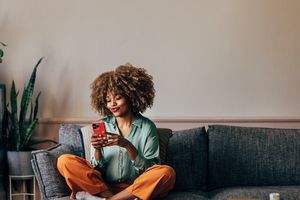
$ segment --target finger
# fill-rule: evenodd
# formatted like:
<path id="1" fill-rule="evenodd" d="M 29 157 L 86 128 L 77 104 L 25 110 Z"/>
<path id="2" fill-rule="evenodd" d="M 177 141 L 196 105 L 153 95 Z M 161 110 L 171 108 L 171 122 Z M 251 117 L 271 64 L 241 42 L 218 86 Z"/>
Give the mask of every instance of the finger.
<path id="1" fill-rule="evenodd" d="M 92 138 L 107 138 L 102 136 L 103 135 L 98 134 L 94 134 L 93 133 Z"/>
<path id="2" fill-rule="evenodd" d="M 102 144 L 102 147 L 112 146 L 108 143 L 104 143 L 106 144 Z"/>
<path id="3" fill-rule="evenodd" d="M 115 134 L 114 135 L 110 135 L 109 138 L 111 138 L 116 139 L 114 138 L 119 138 L 119 135 Z"/>
<path id="4" fill-rule="evenodd" d="M 115 139 L 110 139 L 108 140 L 108 144 L 114 144 L 115 145 L 119 143 L 119 139 L 117 138 Z"/>
<path id="5" fill-rule="evenodd" d="M 96 148 L 94 149 L 100 149 L 104 146 L 99 144 L 92 147 Z"/>
<path id="6" fill-rule="evenodd" d="M 93 137 L 92 139 L 91 137 L 91 141 L 98 141 L 102 139 L 103 138 L 97 137 Z"/>
<path id="7" fill-rule="evenodd" d="M 111 138 L 111 140 L 110 138 L 108 142 L 111 143 L 118 143 L 119 141 L 119 139 L 117 138 Z"/>
<path id="8" fill-rule="evenodd" d="M 110 136 L 117 135 L 116 133 L 106 132 L 107 135 L 112 135 Z"/>
<path id="9" fill-rule="evenodd" d="M 91 143 L 94 147 L 97 146 L 102 146 L 108 143 L 108 142 L 109 141 L 105 140 L 100 139 L 102 140 L 98 140 L 96 141 Z"/>
<path id="10" fill-rule="evenodd" d="M 95 138 L 96 138 L 100 136 L 99 134 L 95 134 L 95 133 L 91 136 Z"/>
<path id="11" fill-rule="evenodd" d="M 98 140 L 93 140 L 92 139 L 91 144 L 96 144 L 100 141 Z"/>
<path id="12" fill-rule="evenodd" d="M 91 142 L 92 145 L 102 144 L 107 142 L 107 140 L 99 138 L 100 139 L 96 139 L 92 141 Z"/>
<path id="13" fill-rule="evenodd" d="M 95 148 L 99 148 L 103 145 L 99 143 L 96 143 L 91 145 Z"/>
<path id="14" fill-rule="evenodd" d="M 112 143 L 107 143 L 106 146 L 114 146 L 118 144 L 114 143 L 110 142 Z"/>
<path id="15" fill-rule="evenodd" d="M 102 146 L 102 144 L 96 144 L 92 146 L 95 148 L 101 148 Z"/>
<path id="16" fill-rule="evenodd" d="M 94 145 L 98 144 L 100 142 L 97 140 L 93 141 L 92 140 L 91 144 Z"/>

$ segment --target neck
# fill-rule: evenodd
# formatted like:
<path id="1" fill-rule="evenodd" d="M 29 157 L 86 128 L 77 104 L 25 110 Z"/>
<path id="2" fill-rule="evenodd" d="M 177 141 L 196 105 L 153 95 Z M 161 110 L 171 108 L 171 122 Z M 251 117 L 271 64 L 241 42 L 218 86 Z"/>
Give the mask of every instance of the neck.
<path id="1" fill-rule="evenodd" d="M 118 117 L 116 117 L 116 120 L 119 127 L 130 127 L 133 121 L 134 116 L 132 112 L 130 112 L 124 116 Z"/>

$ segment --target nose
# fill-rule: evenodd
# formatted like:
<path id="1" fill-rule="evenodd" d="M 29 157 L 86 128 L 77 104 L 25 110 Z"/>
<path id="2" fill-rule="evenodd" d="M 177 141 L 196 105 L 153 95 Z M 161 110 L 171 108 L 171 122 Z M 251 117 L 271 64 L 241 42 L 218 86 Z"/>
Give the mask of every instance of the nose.
<path id="1" fill-rule="evenodd" d="M 115 99 L 112 99 L 112 105 L 116 105 L 117 104 Z"/>

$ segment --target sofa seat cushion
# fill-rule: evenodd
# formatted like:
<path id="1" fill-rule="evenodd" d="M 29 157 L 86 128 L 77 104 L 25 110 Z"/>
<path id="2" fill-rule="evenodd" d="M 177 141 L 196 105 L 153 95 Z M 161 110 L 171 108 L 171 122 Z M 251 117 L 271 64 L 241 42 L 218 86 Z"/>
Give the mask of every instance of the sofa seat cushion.
<path id="1" fill-rule="evenodd" d="M 208 200 L 208 195 L 206 193 L 202 192 L 170 192 L 167 196 L 162 198 L 164 200 Z"/>
<path id="2" fill-rule="evenodd" d="M 170 192 L 167 196 L 157 199 L 158 200 L 210 200 L 207 198 L 208 196 L 209 195 L 203 192 Z M 48 199 L 51 200 L 70 200 L 70 196 L 64 196 L 66 197 L 54 198 Z"/>
<path id="3" fill-rule="evenodd" d="M 219 189 L 214 190 L 209 193 L 209 196 L 211 200 L 228 200 L 236 198 L 237 199 L 246 199 L 269 200 L 269 194 L 272 193 L 279 193 L 280 195 L 280 199 L 287 200 L 298 200 L 300 196 L 300 186 L 259 186 L 261 187 L 253 186 L 248 186 L 243 187 L 234 187 Z"/>
<path id="4" fill-rule="evenodd" d="M 207 151 L 208 153 L 207 144 L 207 135 L 204 127 L 199 127 L 201 128 L 196 128 L 178 131 L 174 131 L 173 135 L 170 139 L 167 154 L 167 164 L 173 167 L 176 173 L 176 177 L 175 190 L 180 191 L 186 191 L 191 190 L 204 189 L 206 185 L 207 171 Z"/>
<path id="5" fill-rule="evenodd" d="M 254 128 L 256 127 L 243 127 L 219 125 L 214 125 L 208 127 L 209 155 L 209 188 L 217 188 L 235 186 L 253 186 L 300 185 L 300 178 L 299 174 L 300 170 L 300 130 L 296 129 Z"/>

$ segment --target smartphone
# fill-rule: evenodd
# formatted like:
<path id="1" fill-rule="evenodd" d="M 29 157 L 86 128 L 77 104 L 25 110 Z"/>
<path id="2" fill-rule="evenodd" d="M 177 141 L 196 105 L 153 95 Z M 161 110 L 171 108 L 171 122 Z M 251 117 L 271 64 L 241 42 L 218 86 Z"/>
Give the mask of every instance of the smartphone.
<path id="1" fill-rule="evenodd" d="M 100 135 L 105 138 L 108 138 L 106 131 L 105 124 L 103 121 L 99 121 L 97 122 L 93 122 L 92 125 L 94 133 Z"/>

